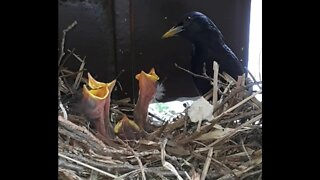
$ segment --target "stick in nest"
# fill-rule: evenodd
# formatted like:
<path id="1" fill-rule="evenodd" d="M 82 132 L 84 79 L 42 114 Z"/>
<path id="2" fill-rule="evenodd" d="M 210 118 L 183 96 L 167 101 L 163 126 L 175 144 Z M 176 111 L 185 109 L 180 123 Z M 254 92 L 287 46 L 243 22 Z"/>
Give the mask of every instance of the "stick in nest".
<path id="1" fill-rule="evenodd" d="M 242 105 L 246 102 L 250 100 L 252 98 L 258 94 L 259 94 L 263 91 L 261 90 L 251 95 L 243 100 L 237 104 L 233 106 L 216 117 L 215 117 L 210 121 L 215 122 L 216 122 L 217 119 L 222 116 L 232 111 Z"/>
<path id="2" fill-rule="evenodd" d="M 203 167 L 203 170 L 201 176 L 201 180 L 205 180 L 208 170 L 210 166 L 211 160 L 213 153 L 213 148 L 210 148 L 208 152 L 208 153 L 205 163 Z"/>
<path id="3" fill-rule="evenodd" d="M 213 73 L 214 71 L 213 80 L 213 88 L 212 93 L 213 93 L 212 97 L 212 101 L 213 109 L 214 111 L 214 109 L 217 105 L 218 95 L 218 76 L 219 66 L 217 62 L 215 60 L 213 63 Z M 201 118 L 198 122 L 198 125 L 196 131 L 199 132 L 201 127 L 202 121 L 202 120 Z M 203 68 L 205 72 L 205 65 Z M 208 77 L 206 74 L 205 75 Z"/>
<path id="4" fill-rule="evenodd" d="M 219 104 L 221 104 L 223 99 L 224 99 L 224 96 L 227 96 L 227 93 L 233 84 L 232 80 L 231 82 L 228 83 L 228 84 L 222 93 L 221 97 L 218 103 Z"/>
<path id="5" fill-rule="evenodd" d="M 68 119 L 67 111 L 65 109 L 60 99 L 59 100 L 59 106 L 63 114 L 63 118 L 66 119 Z"/>
<path id="6" fill-rule="evenodd" d="M 218 144 L 219 143 L 223 142 L 228 139 L 229 139 L 238 132 L 239 132 L 239 130 L 248 125 L 253 123 L 258 120 L 262 118 L 262 114 L 260 114 L 250 120 L 241 125 L 232 131 L 231 131 L 226 135 L 222 138 L 219 139 L 215 141 L 209 145 L 208 144 L 208 148 Z"/>
<path id="7" fill-rule="evenodd" d="M 61 51 L 58 61 L 58 65 L 60 64 L 63 56 L 65 55 L 64 48 L 66 33 L 70 30 L 76 25 L 77 25 L 77 21 L 75 21 L 65 29 L 63 31 L 62 39 L 61 43 L 61 47 L 60 51 Z"/>
<path id="8" fill-rule="evenodd" d="M 62 178 L 60 179 L 75 180 L 82 180 L 82 178 L 78 176 L 74 173 L 74 171 L 66 169 L 60 168 L 58 168 L 59 174 L 59 179 Z M 61 176 L 63 177 L 60 177 Z"/>
<path id="9" fill-rule="evenodd" d="M 165 160 L 166 151 L 165 153 L 165 147 L 168 140 L 165 138 L 161 143 L 161 161 L 163 166 L 169 170 L 174 174 L 176 175 L 176 176 L 179 180 L 183 180 L 182 178 L 177 171 L 173 165 L 166 161 Z"/>
<path id="10" fill-rule="evenodd" d="M 102 150 L 107 149 L 106 145 L 100 140 L 98 139 L 90 132 L 85 128 L 78 126 L 70 121 L 67 120 L 60 116 L 58 117 L 59 123 L 59 125 L 61 125 L 62 128 L 61 128 L 59 127 L 59 134 L 61 130 L 60 129 L 65 129 L 68 131 L 66 132 L 71 132 L 70 135 L 72 134 L 74 137 L 72 138 L 78 138 L 75 140 L 80 140 L 89 142 L 87 144 L 93 147 L 90 148 L 97 150 Z"/>
<path id="11" fill-rule="evenodd" d="M 140 159 L 137 154 L 129 145 L 125 143 L 119 138 L 117 137 L 119 136 L 116 136 L 116 140 L 117 140 L 126 147 L 132 152 L 134 156 L 137 160 L 141 171 L 142 177 L 143 180 L 146 180 L 145 172 L 144 171 L 144 167 Z"/>
<path id="12" fill-rule="evenodd" d="M 78 89 L 80 83 L 83 75 L 83 71 L 85 64 L 85 58 L 87 57 L 84 57 L 82 62 L 80 66 L 78 72 L 80 73 L 78 73 L 73 85 L 73 89 Z"/>
<path id="13" fill-rule="evenodd" d="M 252 159 L 249 154 L 247 150 L 246 151 L 246 147 L 245 147 L 243 138 L 241 138 L 241 144 L 243 149 L 246 154 L 246 155 L 248 158 L 251 164 L 252 160 Z"/>
<path id="14" fill-rule="evenodd" d="M 232 98 L 238 94 L 239 93 L 245 90 L 246 89 L 248 89 L 254 85 L 255 85 L 255 83 L 251 83 L 249 84 L 244 87 L 240 86 L 242 87 L 238 88 L 231 92 L 229 96 L 228 96 L 218 105 L 217 106 L 214 110 L 213 113 L 214 113 L 219 109 Z"/>
<path id="15" fill-rule="evenodd" d="M 70 53 L 65 57 L 63 63 L 62 61 L 58 69 L 58 73 L 59 75 L 62 69 L 63 69 L 64 65 L 75 50 L 75 48 L 73 48 L 71 52 L 72 53 Z"/>
<path id="16" fill-rule="evenodd" d="M 89 165 L 73 159 L 66 156 L 60 153 L 58 153 L 58 157 L 59 156 L 66 159 L 74 162 L 88 168 L 96 171 L 107 176 L 114 178 L 118 178 L 118 176 L 112 174 L 101 170 L 92 166 Z"/>
<path id="17" fill-rule="evenodd" d="M 81 70 L 76 72 L 71 72 L 69 73 L 70 72 L 66 70 L 62 70 L 62 72 L 67 73 L 68 73 L 70 74 L 61 75 L 58 77 L 63 78 L 71 76 L 78 75 L 80 73 L 84 72 L 86 69 L 85 68 Z M 81 81 L 84 82 L 84 79 L 86 79 L 82 77 Z"/>
<path id="18" fill-rule="evenodd" d="M 211 162 L 212 160 L 212 165 L 217 168 L 214 169 L 216 169 L 222 173 L 225 174 L 230 175 L 234 177 L 236 177 L 235 173 L 228 167 L 224 164 L 221 162 L 217 160 L 211 156 L 210 159 Z M 193 156 L 196 158 L 203 160 L 204 158 L 201 154 L 197 153 L 193 153 Z M 207 161 L 207 158 L 206 159 Z"/>
<path id="19" fill-rule="evenodd" d="M 213 77 L 213 90 L 212 103 L 214 109 L 217 105 L 218 95 L 218 78 L 219 66 L 217 62 L 215 61 L 214 60 L 213 67 L 214 74 Z"/>
<path id="20" fill-rule="evenodd" d="M 205 79 L 211 81 L 212 81 L 212 78 L 205 76 L 196 74 L 192 72 L 181 67 L 175 63 L 174 62 L 175 67 L 176 67 L 192 75 L 193 76 Z"/>
<path id="21" fill-rule="evenodd" d="M 243 113 L 239 113 L 241 114 L 235 116 L 231 118 L 221 120 L 219 124 L 223 124 L 232 122 L 239 119 L 245 118 L 256 115 L 260 114 L 262 111 L 262 109 L 258 109 L 258 110 L 251 111 Z"/>
<path id="22" fill-rule="evenodd" d="M 85 58 L 85 56 L 82 60 L 80 57 L 80 56 L 74 53 L 73 50 L 71 52 L 68 48 L 67 51 L 73 55 L 79 62 L 83 63 Z"/>
<path id="23" fill-rule="evenodd" d="M 263 88 L 256 82 L 258 82 L 253 75 L 249 70 L 247 67 L 246 69 L 248 73 L 252 79 L 254 83 L 257 83 L 257 86 L 261 89 Z"/>
<path id="24" fill-rule="evenodd" d="M 221 120 L 223 116 L 218 116 L 220 117 L 217 117 L 213 120 L 212 120 L 210 125 L 203 126 L 203 127 L 200 132 L 195 132 L 191 135 L 186 137 L 181 140 L 180 140 L 176 143 L 181 144 L 185 144 L 190 142 L 199 137 L 203 134 L 209 131 L 217 122 Z M 241 128 L 249 124 L 250 124 L 251 121 L 255 122 L 255 121 L 260 119 L 261 118 L 260 115 L 258 119 L 252 119 L 249 121 L 241 125 Z M 217 142 L 216 140 L 214 143 Z M 237 128 L 238 129 L 240 126 Z"/>
<path id="25" fill-rule="evenodd" d="M 260 170 L 254 171 L 246 174 L 241 177 L 240 180 L 242 180 L 250 176 L 253 176 L 262 172 L 261 168 Z"/>

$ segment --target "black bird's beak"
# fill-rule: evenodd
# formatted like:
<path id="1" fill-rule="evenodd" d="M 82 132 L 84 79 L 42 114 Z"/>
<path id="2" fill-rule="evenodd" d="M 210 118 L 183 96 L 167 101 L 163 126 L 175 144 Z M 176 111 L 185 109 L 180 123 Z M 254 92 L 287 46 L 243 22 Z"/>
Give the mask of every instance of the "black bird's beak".
<path id="1" fill-rule="evenodd" d="M 162 39 L 168 38 L 176 35 L 182 31 L 184 30 L 183 26 L 176 26 L 178 27 L 173 27 L 165 33 L 162 37 Z"/>

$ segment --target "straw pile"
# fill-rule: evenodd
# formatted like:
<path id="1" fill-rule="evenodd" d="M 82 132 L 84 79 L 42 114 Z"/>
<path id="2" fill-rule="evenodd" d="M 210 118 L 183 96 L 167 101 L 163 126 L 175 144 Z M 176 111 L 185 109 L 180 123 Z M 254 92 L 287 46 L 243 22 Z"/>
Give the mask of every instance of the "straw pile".
<path id="1" fill-rule="evenodd" d="M 258 92 L 248 93 L 248 91 L 253 85 L 262 83 L 254 81 L 246 84 L 244 78 L 234 81 L 226 74 L 222 75 L 214 74 L 213 83 L 213 90 L 208 92 L 204 97 L 213 105 L 213 118 L 192 122 L 188 114 L 188 109 L 172 122 L 157 127 L 138 140 L 127 140 L 118 138 L 112 139 L 107 139 L 94 131 L 85 117 L 75 111 L 70 105 L 70 99 L 79 91 L 81 83 L 86 83 L 87 79 L 83 77 L 85 63 L 84 59 L 75 54 L 73 50 L 64 50 L 64 41 L 66 33 L 77 23 L 75 22 L 64 31 L 60 49 L 61 55 L 58 60 L 59 70 L 59 106 L 58 129 L 59 135 L 58 139 L 59 159 L 59 179 L 168 179 L 190 179 L 194 180 L 213 179 L 261 179 L 262 169 L 262 104 L 254 96 L 262 92 L 261 88 Z M 111 120 L 114 126 L 118 118 L 126 113 L 129 118 L 134 106 L 129 100 L 111 100 Z M 71 57 L 79 62 L 79 72 L 72 72 L 64 67 L 65 62 Z M 227 83 L 218 81 L 218 76 L 225 79 Z M 215 65 L 215 73 L 219 67 Z"/>

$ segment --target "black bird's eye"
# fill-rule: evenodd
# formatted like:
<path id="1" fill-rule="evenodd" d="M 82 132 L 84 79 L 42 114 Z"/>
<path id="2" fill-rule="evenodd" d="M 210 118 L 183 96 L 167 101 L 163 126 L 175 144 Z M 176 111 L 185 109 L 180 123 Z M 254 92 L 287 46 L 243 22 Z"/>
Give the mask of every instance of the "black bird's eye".
<path id="1" fill-rule="evenodd" d="M 189 16 L 184 20 L 187 22 L 189 22 L 191 19 L 191 17 Z"/>

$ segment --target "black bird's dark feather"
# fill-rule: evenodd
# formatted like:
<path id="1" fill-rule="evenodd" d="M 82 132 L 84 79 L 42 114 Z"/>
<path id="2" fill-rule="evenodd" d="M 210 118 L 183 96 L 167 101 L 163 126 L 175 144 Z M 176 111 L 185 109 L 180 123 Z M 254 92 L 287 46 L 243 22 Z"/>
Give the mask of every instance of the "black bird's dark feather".
<path id="1" fill-rule="evenodd" d="M 206 65 L 207 74 L 211 76 L 213 75 L 213 61 L 217 61 L 219 65 L 219 69 L 220 73 L 225 72 L 235 79 L 235 80 L 245 72 L 243 66 L 231 49 L 227 46 L 223 40 L 223 35 L 214 23 L 208 17 L 203 14 L 199 12 L 191 12 L 186 14 L 182 20 L 174 27 L 181 27 L 183 30 L 175 34 L 191 41 L 193 48 L 191 64 L 191 71 L 197 74 L 203 74 L 203 64 L 205 61 Z M 194 77 L 194 81 L 197 88 L 201 94 L 206 93 L 212 87 L 208 81 L 203 79 Z"/>

